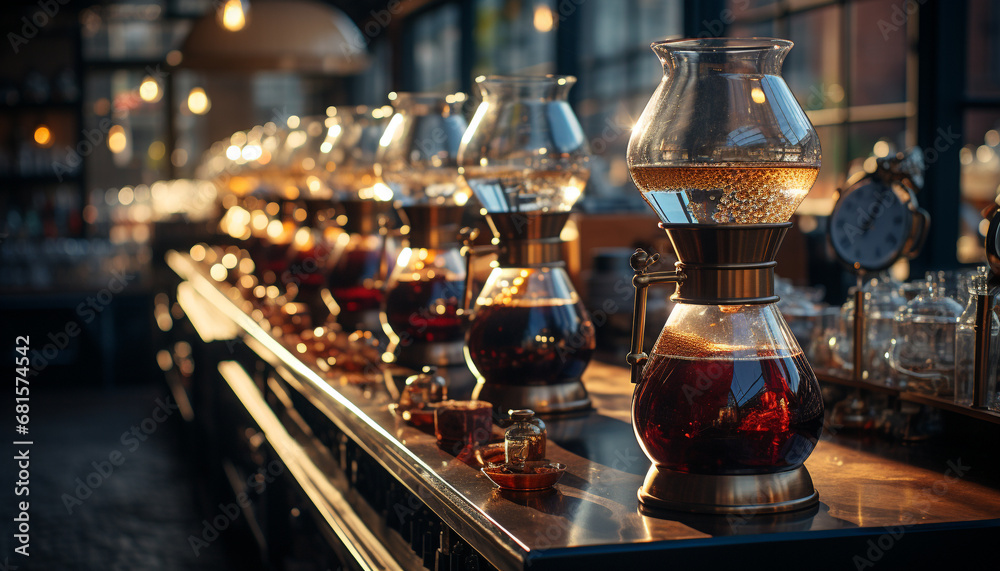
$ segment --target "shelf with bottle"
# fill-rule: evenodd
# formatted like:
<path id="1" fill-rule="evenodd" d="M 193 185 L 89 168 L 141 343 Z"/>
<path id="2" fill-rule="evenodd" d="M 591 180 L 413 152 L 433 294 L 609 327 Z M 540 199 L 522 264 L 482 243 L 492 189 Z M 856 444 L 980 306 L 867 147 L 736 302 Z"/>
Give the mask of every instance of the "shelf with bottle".
<path id="1" fill-rule="evenodd" d="M 993 403 L 989 406 L 974 406 L 975 321 L 978 311 L 978 283 L 986 285 L 985 267 L 961 271 L 928 272 L 923 279 L 903 284 L 895 281 L 886 274 L 862 283 L 862 293 L 851 297 L 841 308 L 827 308 L 820 317 L 823 324 L 814 323 L 807 352 L 820 380 L 839 385 L 933 407 L 1000 424 L 1000 411 L 996 408 L 996 369 L 986 371 L 986 380 L 979 389 L 978 404 Z M 854 333 L 855 299 L 863 298 L 861 347 L 856 347 Z M 860 374 L 855 374 L 853 361 L 860 358 Z M 996 360 L 995 352 L 985 360 L 987 367 Z M 996 337 L 997 320 L 994 316 L 991 334 Z"/>
<path id="2" fill-rule="evenodd" d="M 889 395 L 902 401 L 925 405 L 1000 425 L 1000 412 L 958 404 L 949 398 L 906 391 L 867 381 L 857 381 L 851 378 L 848 371 L 839 372 L 817 369 L 816 374 L 818 380 L 823 383 L 827 383 Z"/>

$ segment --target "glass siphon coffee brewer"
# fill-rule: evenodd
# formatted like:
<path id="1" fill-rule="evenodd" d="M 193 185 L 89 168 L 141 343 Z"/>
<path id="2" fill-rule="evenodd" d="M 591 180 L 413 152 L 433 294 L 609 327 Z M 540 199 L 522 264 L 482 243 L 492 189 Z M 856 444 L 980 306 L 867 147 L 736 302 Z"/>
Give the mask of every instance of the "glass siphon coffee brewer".
<path id="1" fill-rule="evenodd" d="M 391 93 L 389 97 L 396 111 L 382 137 L 377 155 L 376 172 L 393 193 L 395 207 L 403 223 L 405 247 L 401 249 L 392 273 L 388 279 L 381 322 L 390 340 L 385 359 L 415 369 L 428 365 L 438 366 L 441 373 L 451 379 L 454 365 L 465 368 L 463 349 L 467 322 L 463 309 L 466 271 L 459 241 L 459 228 L 471 191 L 458 172 L 456 156 L 467 123 L 460 110 L 466 94 L 437 95 L 433 94 Z M 472 375 L 465 369 L 466 385 L 471 390 Z"/>
<path id="2" fill-rule="evenodd" d="M 295 220 L 300 223 L 287 253 L 288 269 L 280 277 L 286 288 L 295 291 L 293 301 L 303 303 L 308 307 L 311 327 L 325 326 L 336 308 L 328 305 L 327 276 L 332 258 L 334 239 L 341 231 L 332 221 L 336 214 L 332 206 L 332 191 L 323 181 L 323 170 L 316 160 L 324 148 L 332 148 L 338 133 L 330 128 L 336 123 L 333 116 L 316 116 L 290 119 L 289 123 L 296 126 L 285 140 L 292 139 L 294 146 L 284 145 L 285 156 L 277 157 L 288 170 L 288 178 L 284 183 L 287 194 L 298 196 L 299 207 L 294 211 Z"/>
<path id="3" fill-rule="evenodd" d="M 392 191 L 375 176 L 375 157 L 381 137 L 392 113 L 390 106 L 374 108 L 360 106 L 348 108 L 336 108 L 335 120 L 328 129 L 335 133 L 335 143 L 324 149 L 320 160 L 327 173 L 327 183 L 333 191 L 333 200 L 338 212 L 336 222 L 344 230 L 335 243 L 328 280 L 329 291 L 338 309 L 337 322 L 348 332 L 356 329 L 374 332 L 381 332 L 379 313 L 383 299 L 384 280 L 388 274 L 386 244 L 382 219 L 392 213 Z"/>
<path id="4" fill-rule="evenodd" d="M 664 76 L 632 132 L 626 159 L 634 182 L 661 221 L 678 257 L 675 271 L 648 272 L 659 256 L 637 250 L 632 259 L 636 292 L 632 350 L 628 356 L 635 388 L 631 415 L 636 436 L 653 465 L 637 495 L 643 508 L 654 515 L 658 510 L 740 514 L 782 512 L 813 506 L 819 499 L 803 463 L 820 437 L 824 408 L 818 382 L 798 343 L 775 306 L 773 262 L 792 215 L 817 178 L 821 157 L 819 137 L 781 77 L 781 64 L 793 43 L 777 39 L 756 38 L 664 41 L 651 46 L 663 65 Z M 643 349 L 646 287 L 661 282 L 676 282 L 675 306 L 648 356 Z"/>
<path id="5" fill-rule="evenodd" d="M 498 411 L 529 408 L 542 415 L 589 409 L 590 399 L 580 379 L 595 347 L 595 329 L 565 269 L 560 234 L 589 177 L 589 147 L 579 123 L 566 98 L 576 78 L 568 76 L 507 77 L 489 76 L 476 78 L 483 98 L 462 140 L 458 155 L 460 170 L 480 202 L 499 248 L 497 264 L 477 298 L 466 340 L 466 357 L 478 380 L 474 398 L 490 400 Z"/>

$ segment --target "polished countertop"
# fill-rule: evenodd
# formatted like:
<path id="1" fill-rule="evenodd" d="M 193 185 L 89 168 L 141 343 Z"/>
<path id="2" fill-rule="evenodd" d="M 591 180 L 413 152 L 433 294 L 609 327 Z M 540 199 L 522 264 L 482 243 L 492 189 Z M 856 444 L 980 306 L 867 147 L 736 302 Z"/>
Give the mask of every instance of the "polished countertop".
<path id="1" fill-rule="evenodd" d="M 474 466 L 437 447 L 434 436 L 404 424 L 387 409 L 390 401 L 387 391 L 364 389 L 316 366 L 315 359 L 298 352 L 251 315 L 228 284 L 216 282 L 186 254 L 170 252 L 167 264 L 182 278 L 181 303 L 188 315 L 196 314 L 195 326 L 206 341 L 237 337 L 277 370 L 288 385 L 302 394 L 483 555 L 500 568 L 519 568 L 580 554 L 611 554 L 624 551 L 654 551 L 751 541 L 784 541 L 865 534 L 875 537 L 894 530 L 947 529 L 954 524 L 1000 527 L 1000 491 L 966 477 L 977 468 L 964 465 L 962 457 L 942 455 L 918 465 L 878 454 L 852 440 L 825 434 L 806 463 L 820 498 L 820 505 L 813 509 L 776 516 L 703 516 L 649 517 L 639 512 L 636 493 L 649 466 L 632 433 L 629 415 L 632 389 L 627 368 L 592 362 L 583 378 L 596 409 L 579 416 L 548 420 L 548 459 L 567 465 L 567 472 L 551 492 L 513 493 L 500 491 Z"/>

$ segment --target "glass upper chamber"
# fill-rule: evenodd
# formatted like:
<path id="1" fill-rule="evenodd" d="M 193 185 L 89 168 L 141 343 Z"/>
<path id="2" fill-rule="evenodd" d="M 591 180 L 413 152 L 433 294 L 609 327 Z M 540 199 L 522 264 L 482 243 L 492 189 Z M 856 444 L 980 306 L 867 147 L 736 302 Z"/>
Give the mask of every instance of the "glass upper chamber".
<path id="1" fill-rule="evenodd" d="M 393 200 L 392 191 L 380 182 L 375 172 L 376 156 L 381 138 L 392 115 L 392 108 L 387 106 L 372 108 L 364 106 L 336 108 L 327 131 L 330 145 L 322 145 L 320 159 L 326 172 L 326 183 L 332 188 L 334 200 L 341 202 L 363 200 L 386 202 Z"/>
<path id="2" fill-rule="evenodd" d="M 396 111 L 381 137 L 377 154 L 376 172 L 393 193 L 397 206 L 420 204 L 442 204 L 463 206 L 472 193 L 457 171 L 456 156 L 467 124 L 461 112 L 461 105 L 467 100 L 464 93 L 445 95 L 409 93 L 391 93 L 390 98 Z"/>
<path id="3" fill-rule="evenodd" d="M 664 76 L 633 130 L 626 157 L 633 180 L 648 204 L 664 223 L 709 224 L 729 224 L 780 223 L 788 221 L 815 181 L 820 165 L 821 152 L 818 135 L 780 75 L 782 61 L 792 46 L 791 41 L 765 38 L 737 39 L 725 38 L 655 42 L 651 47 L 662 62 Z"/>
<path id="4" fill-rule="evenodd" d="M 589 146 L 582 129 L 566 98 L 576 79 L 570 76 L 487 76 L 476 78 L 483 98 L 463 138 L 458 156 L 461 172 L 488 213 L 521 212 L 565 212 L 570 210 L 580 197 L 589 177 Z"/>

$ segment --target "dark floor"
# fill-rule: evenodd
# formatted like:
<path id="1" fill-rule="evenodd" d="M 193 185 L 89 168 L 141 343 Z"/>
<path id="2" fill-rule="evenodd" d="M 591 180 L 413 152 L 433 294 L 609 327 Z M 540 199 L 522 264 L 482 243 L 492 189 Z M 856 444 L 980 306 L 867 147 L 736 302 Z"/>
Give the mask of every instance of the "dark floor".
<path id="1" fill-rule="evenodd" d="M 30 558 L 16 554 L 10 529 L 16 506 L 13 491 L 16 468 L 11 459 L 16 452 L 5 453 L 2 497 L 3 513 L 0 542 L 0 569 L 42 570 L 228 570 L 236 567 L 228 562 L 227 550 L 242 539 L 223 535 L 196 555 L 188 542 L 188 536 L 198 536 L 203 528 L 199 499 L 198 472 L 192 456 L 184 451 L 179 438 L 181 420 L 177 411 L 161 422 L 149 419 L 144 426 L 152 432 L 143 443 L 123 434 L 151 417 L 158 401 L 167 395 L 161 384 L 104 391 L 100 388 L 63 390 L 32 394 L 30 436 L 34 443 L 30 450 Z M 107 461 L 115 450 L 121 454 L 120 466 L 114 467 Z M 81 484 L 88 481 L 95 486 L 90 496 Z M 107 476 L 97 473 L 95 461 Z M 5 452 L 12 439 L 6 439 Z"/>

